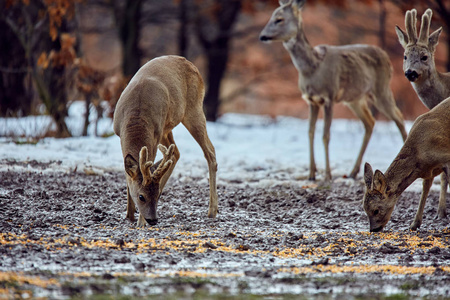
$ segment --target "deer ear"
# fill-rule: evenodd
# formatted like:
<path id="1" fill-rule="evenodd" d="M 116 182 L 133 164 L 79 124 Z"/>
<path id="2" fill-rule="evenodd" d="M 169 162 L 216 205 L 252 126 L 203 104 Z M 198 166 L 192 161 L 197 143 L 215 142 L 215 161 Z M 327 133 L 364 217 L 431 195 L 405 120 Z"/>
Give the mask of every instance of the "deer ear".
<path id="1" fill-rule="evenodd" d="M 373 172 L 372 168 L 370 164 L 366 162 L 364 166 L 364 180 L 367 190 L 369 190 L 372 188 L 373 176 Z"/>
<path id="2" fill-rule="evenodd" d="M 442 27 L 441 27 L 435 31 L 431 34 L 429 36 L 428 40 L 429 46 L 433 48 L 433 51 L 436 46 L 437 46 L 439 39 L 439 37 L 442 31 Z"/>
<path id="3" fill-rule="evenodd" d="M 298 10 L 302 8 L 306 2 L 306 0 L 294 0 L 292 4 L 295 6 L 296 10 Z"/>
<path id="4" fill-rule="evenodd" d="M 406 46 L 408 43 L 409 42 L 407 34 L 398 26 L 396 24 L 396 28 L 395 28 L 399 41 L 403 48 L 406 48 Z"/>
<path id="5" fill-rule="evenodd" d="M 386 192 L 387 185 L 386 183 L 386 179 L 384 175 L 381 171 L 377 170 L 376 170 L 374 174 L 373 185 L 373 189 L 378 191 L 383 194 Z"/>
<path id="6" fill-rule="evenodd" d="M 136 178 L 138 175 L 139 168 L 138 163 L 129 153 L 125 158 L 124 161 L 125 170 L 128 175 L 132 178 Z"/>

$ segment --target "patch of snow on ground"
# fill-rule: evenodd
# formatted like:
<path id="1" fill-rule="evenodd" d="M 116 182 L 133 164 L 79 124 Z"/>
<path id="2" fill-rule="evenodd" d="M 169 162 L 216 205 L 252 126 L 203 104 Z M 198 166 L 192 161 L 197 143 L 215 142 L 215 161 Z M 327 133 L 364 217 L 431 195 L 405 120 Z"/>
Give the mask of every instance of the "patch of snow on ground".
<path id="1" fill-rule="evenodd" d="M 235 183 L 244 185 L 248 184 L 264 187 L 282 184 L 297 187 L 308 184 L 309 162 L 308 121 L 289 117 L 279 117 L 275 119 L 263 116 L 254 116 L 235 114 L 226 114 L 215 123 L 207 123 L 209 136 L 216 149 L 218 168 L 218 184 Z M 93 137 L 95 117 L 91 114 L 90 136 L 64 139 L 47 138 L 39 140 L 36 145 L 15 143 L 10 137 L 0 137 L 0 160 L 7 160 L 49 162 L 56 161 L 53 169 L 67 172 L 92 170 L 98 172 L 113 170 L 123 170 L 123 161 L 119 139 L 116 135 L 106 138 Z M 351 171 L 364 136 L 364 130 L 361 122 L 357 120 L 334 119 L 331 127 L 330 158 L 333 178 L 339 180 Z M 359 176 L 361 180 L 364 161 L 369 162 L 374 169 L 379 169 L 384 172 L 397 154 L 403 144 L 400 133 L 393 122 L 377 121 L 365 155 Z M 192 180 L 207 180 L 208 172 L 206 161 L 199 146 L 183 126 L 179 125 L 173 131 L 175 141 L 181 153 L 181 157 L 170 180 L 179 180 L 184 182 Z M 0 136 L 18 135 L 37 136 L 51 124 L 50 118 L 46 116 L 0 119 Z M 316 127 L 315 148 L 315 157 L 318 170 L 317 179 L 322 181 L 325 163 L 324 147 L 322 143 L 323 121 L 319 120 Z M 83 102 L 74 102 L 69 109 L 68 125 L 72 132 L 80 135 L 82 127 L 85 108 Z M 99 123 L 99 134 L 113 133 L 111 118 L 102 118 Z M 421 181 L 417 180 L 408 190 L 421 190 Z M 406 122 L 407 131 L 411 128 L 413 122 Z M 8 165 L 2 164 L 0 168 L 5 169 Z M 440 189 L 436 183 L 433 189 Z M 159 152 L 157 159 L 161 157 Z"/>

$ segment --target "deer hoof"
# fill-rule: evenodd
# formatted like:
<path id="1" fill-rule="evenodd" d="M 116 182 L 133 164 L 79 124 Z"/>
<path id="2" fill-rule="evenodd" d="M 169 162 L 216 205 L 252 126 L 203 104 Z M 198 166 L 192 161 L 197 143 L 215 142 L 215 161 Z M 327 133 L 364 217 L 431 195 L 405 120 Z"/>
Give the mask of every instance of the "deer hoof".
<path id="1" fill-rule="evenodd" d="M 435 219 L 440 220 L 445 220 L 447 219 L 447 215 L 445 211 L 446 210 L 442 211 L 438 210 L 438 212 Z"/>
<path id="2" fill-rule="evenodd" d="M 419 222 L 413 222 L 410 227 L 410 230 L 415 231 L 420 227 L 421 223 Z"/>

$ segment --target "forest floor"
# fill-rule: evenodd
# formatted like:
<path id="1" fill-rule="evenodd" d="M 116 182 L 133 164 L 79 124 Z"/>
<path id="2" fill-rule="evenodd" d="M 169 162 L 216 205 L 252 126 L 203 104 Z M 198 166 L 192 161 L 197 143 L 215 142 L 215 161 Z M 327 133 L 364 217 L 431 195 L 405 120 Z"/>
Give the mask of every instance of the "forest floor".
<path id="1" fill-rule="evenodd" d="M 420 194 L 413 192 L 403 192 L 385 232 L 368 233 L 368 221 L 361 204 L 364 188 L 362 181 L 338 178 L 328 185 L 319 182 L 296 189 L 283 185 L 261 188 L 240 183 L 218 184 L 219 213 L 216 219 L 207 219 L 209 188 L 204 182 L 181 183 L 172 177 L 162 194 L 158 208 L 159 224 L 140 228 L 125 219 L 126 207 L 125 175 L 121 172 L 86 173 L 80 172 L 54 172 L 51 167 L 56 163 L 20 162 L 2 160 L 1 165 L 26 165 L 29 171 L 18 171 L 13 168 L 0 170 L 0 298 L 94 298 L 100 295 L 108 297 L 193 299 L 258 298 L 380 299 L 407 299 L 411 298 L 450 299 L 450 232 L 448 220 L 435 220 L 439 193 L 432 192 L 426 205 L 423 224 L 416 233 L 407 229 L 414 218 Z"/>

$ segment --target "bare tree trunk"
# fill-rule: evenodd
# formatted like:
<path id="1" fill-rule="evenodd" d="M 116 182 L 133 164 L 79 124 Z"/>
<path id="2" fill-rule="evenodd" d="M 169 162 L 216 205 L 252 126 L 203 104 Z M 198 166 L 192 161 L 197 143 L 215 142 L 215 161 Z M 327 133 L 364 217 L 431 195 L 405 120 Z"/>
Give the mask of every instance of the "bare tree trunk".
<path id="1" fill-rule="evenodd" d="M 187 0 L 180 0 L 180 8 L 179 6 L 180 12 L 179 10 L 180 27 L 178 33 L 178 48 L 179 55 L 185 57 L 187 56 L 188 46 L 187 30 L 188 22 L 187 10 L 188 8 Z"/>
<path id="2" fill-rule="evenodd" d="M 123 15 L 119 10 L 121 9 L 116 6 L 116 17 L 119 27 L 119 36 L 122 42 L 123 48 L 122 71 L 123 69 L 124 76 L 129 77 L 133 76 L 137 72 L 141 65 L 141 52 L 138 45 L 140 34 L 140 20 L 143 0 L 136 0 L 134 1 L 125 1 L 125 6 Z"/>
<path id="3" fill-rule="evenodd" d="M 88 93 L 84 96 L 86 97 L 85 102 L 86 111 L 85 112 L 84 125 L 83 129 L 82 136 L 86 136 L 88 135 L 88 131 L 89 121 L 90 111 L 91 97 L 92 97 L 90 93 Z"/>
<path id="4" fill-rule="evenodd" d="M 207 58 L 208 73 L 207 84 L 208 84 L 204 104 L 205 114 L 208 121 L 216 121 L 220 104 L 220 86 L 225 73 L 229 57 L 229 46 L 232 36 L 232 29 L 234 24 L 241 9 L 241 0 L 228 1 L 224 0 L 213 0 L 211 6 L 216 15 L 212 17 L 198 11 L 196 26 L 197 35 L 206 54 Z M 211 31 L 217 32 L 214 36 L 211 36 Z M 211 26 L 215 26 L 215 30 L 211 30 Z"/>

